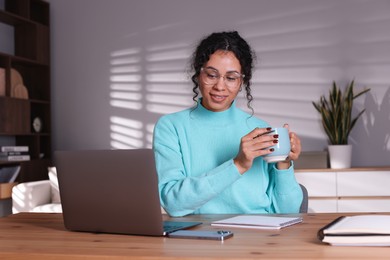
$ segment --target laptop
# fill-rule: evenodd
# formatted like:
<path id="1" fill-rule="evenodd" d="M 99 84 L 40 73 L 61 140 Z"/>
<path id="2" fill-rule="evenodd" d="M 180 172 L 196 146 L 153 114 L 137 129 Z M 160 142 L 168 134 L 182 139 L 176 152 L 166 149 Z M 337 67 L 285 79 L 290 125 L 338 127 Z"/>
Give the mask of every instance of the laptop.
<path id="1" fill-rule="evenodd" d="M 63 214 L 64 224 L 67 229 L 73 231 L 82 231 L 100 233 L 158 236 L 165 236 L 171 232 L 192 227 L 202 223 L 198 222 L 163 221 L 160 204 L 158 188 L 158 179 L 155 166 L 153 149 L 135 149 L 133 150 L 106 150 L 72 151 L 55 151 L 54 156 L 58 178 Z"/>

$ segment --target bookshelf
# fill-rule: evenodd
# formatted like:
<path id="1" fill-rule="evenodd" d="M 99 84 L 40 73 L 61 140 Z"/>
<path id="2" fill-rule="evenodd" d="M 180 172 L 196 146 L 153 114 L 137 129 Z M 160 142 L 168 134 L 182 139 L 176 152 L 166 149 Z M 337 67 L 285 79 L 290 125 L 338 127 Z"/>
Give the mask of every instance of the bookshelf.
<path id="1" fill-rule="evenodd" d="M 0 23 L 12 31 L 8 38 L 0 34 L 0 38 L 10 41 L 8 45 L 13 47 L 11 52 L 0 51 L 0 69 L 3 74 L 3 78 L 0 77 L 0 109 L 0 146 L 29 146 L 30 161 L 0 161 L 0 167 L 5 167 L 13 165 L 21 165 L 21 170 L 17 182 L 23 182 L 47 179 L 47 167 L 51 165 L 51 122 L 50 85 L 50 13 L 49 3 L 42 0 L 3 0 L 4 6 L 0 8 Z M 33 126 L 34 118 L 39 118 L 42 123 L 42 129 L 38 132 Z"/>

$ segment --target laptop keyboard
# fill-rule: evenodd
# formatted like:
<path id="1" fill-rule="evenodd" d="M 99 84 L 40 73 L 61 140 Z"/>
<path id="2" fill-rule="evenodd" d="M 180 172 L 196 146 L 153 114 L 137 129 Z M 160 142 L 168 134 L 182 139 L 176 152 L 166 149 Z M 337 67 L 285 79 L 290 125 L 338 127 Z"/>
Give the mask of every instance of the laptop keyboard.
<path id="1" fill-rule="evenodd" d="M 170 230 L 174 230 L 179 229 L 183 227 L 184 226 L 179 223 L 175 222 L 164 221 L 163 224 L 163 229 L 166 231 Z"/>
<path id="2" fill-rule="evenodd" d="M 163 228 L 165 232 L 172 231 L 180 230 L 181 229 L 187 228 L 201 224 L 203 223 L 199 222 L 183 222 L 167 221 L 163 221 Z"/>

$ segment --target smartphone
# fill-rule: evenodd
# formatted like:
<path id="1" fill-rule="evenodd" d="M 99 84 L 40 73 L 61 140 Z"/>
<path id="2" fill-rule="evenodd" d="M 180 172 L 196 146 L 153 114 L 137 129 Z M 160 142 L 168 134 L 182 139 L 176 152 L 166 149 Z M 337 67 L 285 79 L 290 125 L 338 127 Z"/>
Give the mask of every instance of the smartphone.
<path id="1" fill-rule="evenodd" d="M 214 230 L 208 230 L 210 231 L 204 230 L 180 230 L 168 234 L 168 237 L 173 238 L 183 238 L 198 239 L 202 239 L 217 240 L 222 241 L 229 238 L 233 236 L 233 232 L 229 231 L 225 231 L 219 230 L 220 231 Z"/>

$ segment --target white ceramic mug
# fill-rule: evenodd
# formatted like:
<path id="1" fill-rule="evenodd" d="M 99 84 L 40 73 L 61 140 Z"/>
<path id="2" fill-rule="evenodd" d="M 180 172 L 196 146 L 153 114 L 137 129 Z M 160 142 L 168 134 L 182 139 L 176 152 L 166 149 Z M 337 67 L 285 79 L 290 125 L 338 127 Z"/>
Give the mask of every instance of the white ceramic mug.
<path id="1" fill-rule="evenodd" d="M 271 129 L 273 132 L 269 134 L 272 135 L 278 135 L 278 143 L 268 149 L 273 148 L 274 150 L 273 152 L 262 157 L 267 163 L 282 161 L 286 160 L 291 150 L 289 133 L 287 128 L 279 127 Z"/>

